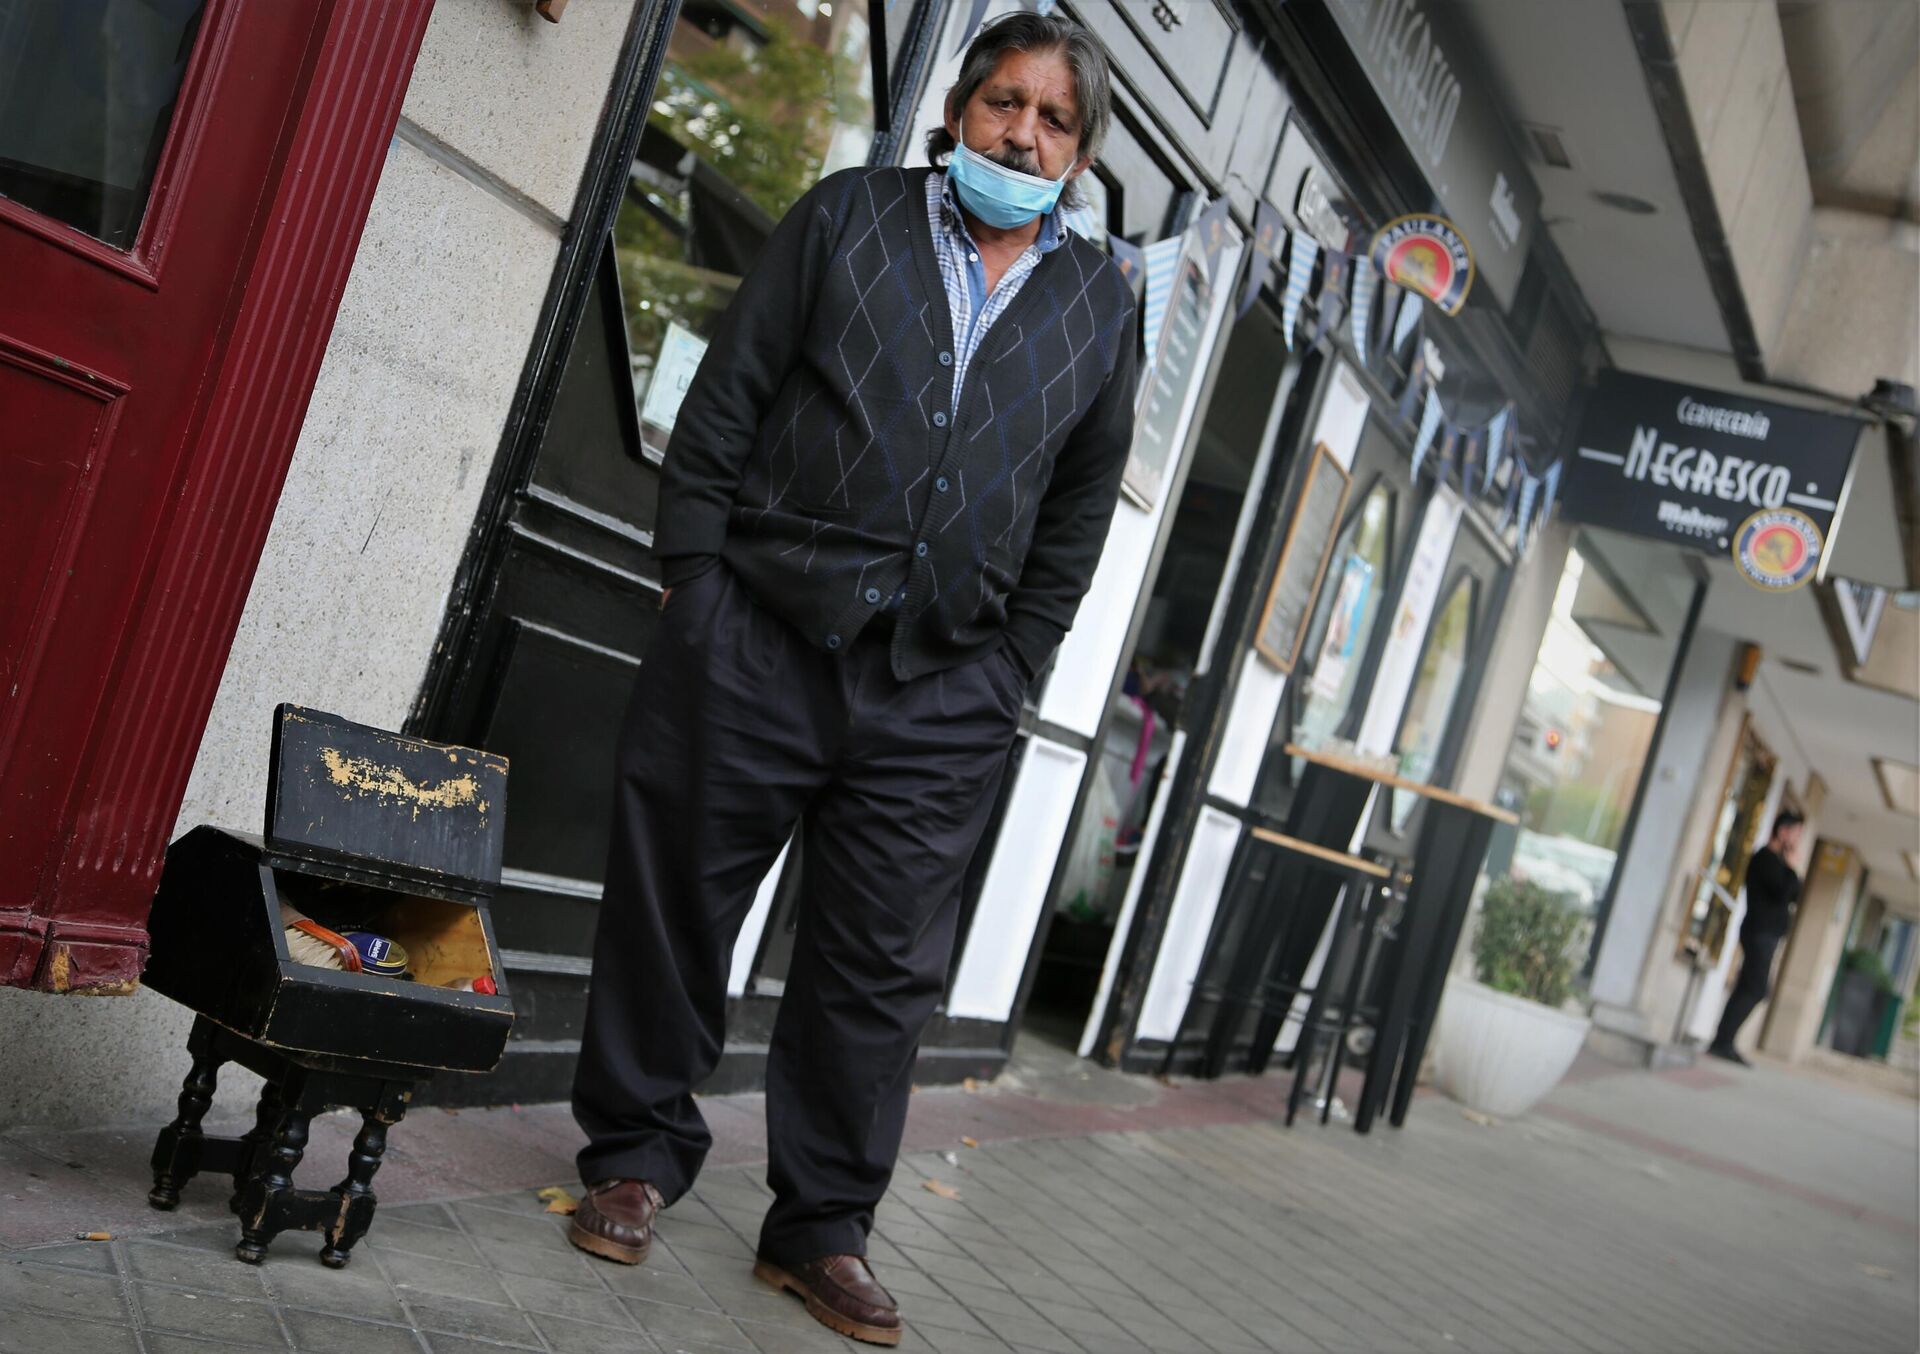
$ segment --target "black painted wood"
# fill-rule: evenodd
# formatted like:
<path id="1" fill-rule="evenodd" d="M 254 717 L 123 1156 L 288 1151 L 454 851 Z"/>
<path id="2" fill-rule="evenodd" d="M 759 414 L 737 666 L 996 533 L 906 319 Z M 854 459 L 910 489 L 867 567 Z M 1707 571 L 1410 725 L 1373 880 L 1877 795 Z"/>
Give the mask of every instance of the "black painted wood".
<path id="1" fill-rule="evenodd" d="M 265 831 L 269 859 L 330 877 L 411 889 L 435 897 L 479 900 L 498 882 L 507 802 L 507 760 L 495 754 L 413 738 L 284 703 L 274 713 Z"/>

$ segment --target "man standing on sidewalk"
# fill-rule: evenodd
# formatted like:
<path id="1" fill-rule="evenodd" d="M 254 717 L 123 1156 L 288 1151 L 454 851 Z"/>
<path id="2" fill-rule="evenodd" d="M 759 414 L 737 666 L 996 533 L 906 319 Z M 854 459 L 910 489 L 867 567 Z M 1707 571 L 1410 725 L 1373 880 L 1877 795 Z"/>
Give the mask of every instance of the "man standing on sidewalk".
<path id="1" fill-rule="evenodd" d="M 1768 843 L 1753 854 L 1745 878 L 1746 908 L 1740 931 L 1742 966 L 1708 1054 L 1746 1067 L 1748 1060 L 1735 1049 L 1735 1039 L 1743 1023 L 1769 994 L 1773 961 L 1779 943 L 1789 933 L 1794 907 L 1800 896 L 1802 884 L 1789 861 L 1799 845 L 1804 819 L 1789 810 L 1777 815 Z"/>
<path id="2" fill-rule="evenodd" d="M 886 1345 L 900 1340 L 899 1312 L 864 1261 L 867 1237 L 899 1151 L 918 1040 L 949 972 L 962 877 L 994 802 L 1027 690 L 1071 624 L 1102 550 L 1131 438 L 1136 371 L 1134 302 L 1128 283 L 1098 249 L 1062 230 L 1055 204 L 1096 155 L 1111 114 L 1105 56 L 1085 30 L 1062 18 L 1019 13 L 985 27 L 970 46 L 929 151 L 944 170 L 852 169 L 825 178 L 782 219 L 724 317 L 682 405 L 664 466 L 655 546 L 669 587 L 621 735 L 612 843 L 573 1109 L 589 1140 L 578 1161 L 587 1192 L 570 1229 L 576 1246 L 631 1264 L 645 1260 L 656 1215 L 691 1187 L 712 1139 L 691 1094 L 719 1059 L 731 950 L 759 883 L 796 827 L 802 836 L 803 894 L 790 971 L 769 1047 L 765 1079 L 772 1204 L 759 1239 L 756 1275 L 803 1297 L 813 1315 L 839 1332 Z"/>

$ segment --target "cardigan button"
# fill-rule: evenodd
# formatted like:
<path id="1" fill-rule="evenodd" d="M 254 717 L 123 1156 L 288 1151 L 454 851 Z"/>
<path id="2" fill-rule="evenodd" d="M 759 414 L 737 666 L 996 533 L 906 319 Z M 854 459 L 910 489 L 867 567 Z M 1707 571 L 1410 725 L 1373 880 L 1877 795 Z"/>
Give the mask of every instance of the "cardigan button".
<path id="1" fill-rule="evenodd" d="M 933 422 L 936 427 L 944 428 L 948 420 L 946 413 L 941 411 L 936 411 L 933 416 Z"/>
<path id="2" fill-rule="evenodd" d="M 924 558 L 928 553 L 929 546 L 924 540 L 915 544 L 915 552 L 916 556 Z"/>
<path id="3" fill-rule="evenodd" d="M 881 598 L 881 594 L 877 588 L 868 588 L 865 592 L 864 596 L 867 603 L 871 605 L 880 603 Z"/>
<path id="4" fill-rule="evenodd" d="M 936 479 L 935 486 L 937 491 L 943 493 L 949 490 L 949 482 L 947 478 L 943 476 Z"/>
<path id="5" fill-rule="evenodd" d="M 938 356 L 939 363 L 944 366 L 951 366 L 953 362 L 953 354 L 949 351 L 941 351 Z"/>
<path id="6" fill-rule="evenodd" d="M 840 648 L 842 641 L 841 636 L 836 633 L 830 634 L 826 637 L 826 645 L 829 650 L 836 650 Z"/>

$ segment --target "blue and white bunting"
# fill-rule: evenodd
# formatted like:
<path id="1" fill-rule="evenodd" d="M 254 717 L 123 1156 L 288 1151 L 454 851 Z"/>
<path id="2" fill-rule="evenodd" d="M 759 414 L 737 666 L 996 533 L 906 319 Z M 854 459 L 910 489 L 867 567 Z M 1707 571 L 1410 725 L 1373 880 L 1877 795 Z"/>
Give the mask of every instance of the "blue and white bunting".
<path id="1" fill-rule="evenodd" d="M 1416 328 L 1423 306 L 1423 299 L 1417 293 L 1406 293 L 1399 311 L 1396 317 L 1391 346 L 1391 350 L 1396 353 L 1400 350 L 1408 336 Z"/>
<path id="2" fill-rule="evenodd" d="M 1426 399 L 1413 449 L 1411 477 L 1417 483 L 1424 460 L 1432 444 L 1443 417 L 1442 407 L 1435 391 L 1429 387 L 1426 393 Z"/>
<path id="3" fill-rule="evenodd" d="M 1303 231 L 1293 231 L 1291 237 L 1287 269 L 1287 279 L 1282 298 L 1282 313 L 1283 335 L 1289 347 L 1294 346 L 1298 320 L 1319 253 L 1319 243 Z"/>
<path id="4" fill-rule="evenodd" d="M 1369 357 L 1372 307 L 1378 287 L 1378 277 L 1369 258 L 1362 254 L 1356 258 L 1350 302 L 1350 331 L 1354 348 L 1363 366 L 1368 365 Z"/>
<path id="5" fill-rule="evenodd" d="M 1481 492 L 1486 492 L 1492 485 L 1504 452 L 1506 435 L 1513 409 L 1511 404 L 1502 407 L 1488 425 L 1484 473 L 1482 479 Z"/>
<path id="6" fill-rule="evenodd" d="M 1520 463 L 1515 461 L 1515 472 L 1510 475 L 1502 509 L 1495 528 L 1496 532 L 1504 532 L 1513 515 L 1524 475 L 1517 467 Z"/>
<path id="7" fill-rule="evenodd" d="M 1556 497 L 1562 469 L 1562 462 L 1556 461 L 1546 472 L 1543 480 L 1544 494 L 1539 515 L 1543 527 L 1549 520 Z"/>
<path id="8" fill-rule="evenodd" d="M 1185 239 L 1184 234 L 1175 236 L 1145 246 L 1145 307 L 1146 365 L 1142 375 L 1142 385 L 1156 360 L 1164 321 Z"/>

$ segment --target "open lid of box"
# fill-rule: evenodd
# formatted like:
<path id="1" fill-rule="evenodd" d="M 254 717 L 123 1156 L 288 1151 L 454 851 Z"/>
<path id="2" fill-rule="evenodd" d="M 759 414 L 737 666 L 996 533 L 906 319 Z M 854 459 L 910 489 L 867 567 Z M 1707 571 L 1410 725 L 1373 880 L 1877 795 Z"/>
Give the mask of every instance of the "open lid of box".
<path id="1" fill-rule="evenodd" d="M 265 829 L 267 860 L 276 866 L 337 879 L 475 903 L 483 902 L 500 883 L 508 762 L 497 754 L 403 736 L 286 703 L 275 710 Z"/>

